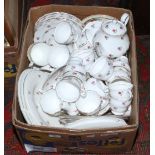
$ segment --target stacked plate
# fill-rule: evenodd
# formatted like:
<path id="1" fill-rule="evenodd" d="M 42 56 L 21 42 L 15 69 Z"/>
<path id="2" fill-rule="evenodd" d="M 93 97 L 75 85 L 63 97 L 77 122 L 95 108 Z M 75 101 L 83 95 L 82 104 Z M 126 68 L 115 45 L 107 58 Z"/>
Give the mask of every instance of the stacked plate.
<path id="1" fill-rule="evenodd" d="M 70 14 L 62 12 L 52 12 L 39 18 L 35 24 L 34 30 L 34 43 L 29 48 L 27 54 L 30 63 L 29 68 L 25 69 L 20 76 L 18 83 L 18 97 L 21 110 L 28 124 L 40 125 L 64 128 L 82 129 L 115 127 L 127 125 L 123 118 L 129 117 L 131 112 L 132 90 L 130 65 L 125 54 L 128 48 L 124 49 L 124 41 L 129 44 L 128 40 L 122 39 L 125 35 L 128 38 L 126 28 L 128 14 L 123 14 L 120 21 L 108 15 L 93 15 L 81 20 Z M 120 49 L 119 55 L 114 53 L 119 49 L 111 50 L 111 57 L 106 49 L 114 43 L 119 44 Z M 109 26 L 104 30 L 105 23 Z M 101 41 L 109 39 L 107 43 Z"/>

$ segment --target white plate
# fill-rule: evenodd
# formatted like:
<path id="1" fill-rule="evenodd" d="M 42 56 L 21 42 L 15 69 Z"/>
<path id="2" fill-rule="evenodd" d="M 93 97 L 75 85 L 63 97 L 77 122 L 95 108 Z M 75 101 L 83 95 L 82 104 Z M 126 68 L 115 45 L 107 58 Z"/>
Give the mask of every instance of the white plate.
<path id="1" fill-rule="evenodd" d="M 127 126 L 126 122 L 122 119 L 117 118 L 108 116 L 102 116 L 97 118 L 95 117 L 96 118 L 91 117 L 93 118 L 89 117 L 91 118 L 86 117 L 88 118 L 83 118 L 79 120 L 72 122 L 74 123 L 69 123 L 66 125 L 65 126 L 66 128 L 75 129 L 95 129 L 114 128 L 123 126 Z"/>
<path id="2" fill-rule="evenodd" d="M 34 89 L 38 83 L 39 83 L 41 79 L 44 74 L 49 74 L 47 73 L 43 73 L 45 72 L 38 71 L 31 69 L 31 70 L 27 76 L 24 83 L 24 92 L 25 104 L 27 105 L 29 113 L 30 113 L 30 118 L 32 121 L 33 125 L 41 125 L 42 123 L 42 121 L 37 111 L 37 109 L 34 103 L 33 94 L 34 96 Z"/>
<path id="3" fill-rule="evenodd" d="M 19 105 L 23 115 L 26 121 L 30 124 L 32 124 L 32 121 L 30 119 L 28 113 L 27 115 L 28 109 L 28 108 L 26 104 L 25 103 L 24 96 L 24 92 L 23 88 L 25 79 L 27 75 L 31 70 L 32 69 L 27 69 L 23 71 L 20 76 L 18 82 L 18 95 Z"/>

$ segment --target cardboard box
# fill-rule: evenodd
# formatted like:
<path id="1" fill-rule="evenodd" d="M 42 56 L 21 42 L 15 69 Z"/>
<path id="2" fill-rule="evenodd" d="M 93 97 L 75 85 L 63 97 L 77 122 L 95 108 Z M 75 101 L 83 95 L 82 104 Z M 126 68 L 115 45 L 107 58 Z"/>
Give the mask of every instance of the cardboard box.
<path id="1" fill-rule="evenodd" d="M 16 82 L 16 87 L 14 96 L 13 111 L 13 118 L 12 120 L 22 144 L 26 149 L 28 151 L 36 151 L 70 153 L 102 153 L 122 152 L 131 150 L 135 140 L 136 134 L 138 127 L 138 92 L 137 69 L 137 65 L 136 50 L 135 39 L 134 26 L 132 14 L 129 10 L 118 8 L 114 8 L 90 6 L 75 6 L 53 5 L 47 5 L 30 9 L 28 18 L 28 22 L 23 41 L 19 67 Z M 128 54 L 129 59 L 131 68 L 132 76 L 132 82 L 134 85 L 133 92 L 132 111 L 128 126 L 124 127 L 116 128 L 89 130 L 72 130 L 56 128 L 41 126 L 29 125 L 25 122 L 20 109 L 17 96 L 17 85 L 19 77 L 22 71 L 28 66 L 29 62 L 27 58 L 27 50 L 29 46 L 33 41 L 34 25 L 38 18 L 43 15 L 50 12 L 54 12 L 55 11 L 61 11 L 73 14 L 81 19 L 90 15 L 97 14 L 105 14 L 120 18 L 122 14 L 126 12 L 130 14 L 130 19 L 128 25 L 128 32 L 131 44 Z"/>

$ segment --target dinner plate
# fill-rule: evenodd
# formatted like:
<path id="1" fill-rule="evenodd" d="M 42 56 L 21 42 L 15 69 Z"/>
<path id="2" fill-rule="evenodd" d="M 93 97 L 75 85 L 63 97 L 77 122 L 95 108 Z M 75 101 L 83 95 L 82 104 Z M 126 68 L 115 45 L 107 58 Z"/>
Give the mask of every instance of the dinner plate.
<path id="1" fill-rule="evenodd" d="M 28 73 L 26 78 L 25 79 L 24 86 L 23 88 L 24 92 L 25 104 L 27 105 L 29 113 L 30 113 L 30 118 L 34 126 L 35 125 L 42 125 L 42 121 L 40 116 L 39 115 L 37 111 L 37 107 L 35 106 L 33 97 L 34 93 L 35 92 L 33 92 L 36 85 L 38 85 L 38 84 L 41 80 L 42 76 L 44 76 L 44 74 L 49 74 L 45 72 L 38 71 L 31 69 L 32 70 Z"/>
<path id="2" fill-rule="evenodd" d="M 18 95 L 19 105 L 23 115 L 26 121 L 30 124 L 32 124 L 32 122 L 30 118 L 29 117 L 28 113 L 26 112 L 28 112 L 28 108 L 26 104 L 25 105 L 24 95 L 24 91 L 23 86 L 24 88 L 24 82 L 27 75 L 31 70 L 32 69 L 27 69 L 23 71 L 20 76 L 18 82 Z"/>
<path id="3" fill-rule="evenodd" d="M 66 128 L 75 129 L 99 129 L 110 128 L 114 128 L 118 127 L 127 126 L 126 122 L 122 119 L 108 116 L 101 116 L 99 117 L 95 118 L 97 117 L 92 118 L 94 117 L 87 118 L 89 117 L 85 118 L 83 118 L 79 120 L 75 121 L 71 123 L 66 124 L 65 126 Z"/>

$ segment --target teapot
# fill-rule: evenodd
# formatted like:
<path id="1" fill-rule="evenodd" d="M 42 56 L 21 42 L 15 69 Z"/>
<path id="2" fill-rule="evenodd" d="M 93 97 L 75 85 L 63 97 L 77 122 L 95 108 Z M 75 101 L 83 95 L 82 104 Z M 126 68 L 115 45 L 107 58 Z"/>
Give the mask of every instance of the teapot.
<path id="1" fill-rule="evenodd" d="M 104 56 L 110 58 L 116 58 L 121 56 L 125 54 L 129 48 L 129 44 L 130 44 L 129 38 L 127 33 L 127 29 L 126 25 L 127 25 L 129 19 L 129 15 L 126 13 L 124 13 L 121 17 L 120 21 L 116 19 L 106 21 L 102 23 L 101 28 L 96 34 L 94 37 L 94 45 L 96 48 L 96 52 L 99 57 L 102 56 Z"/>

